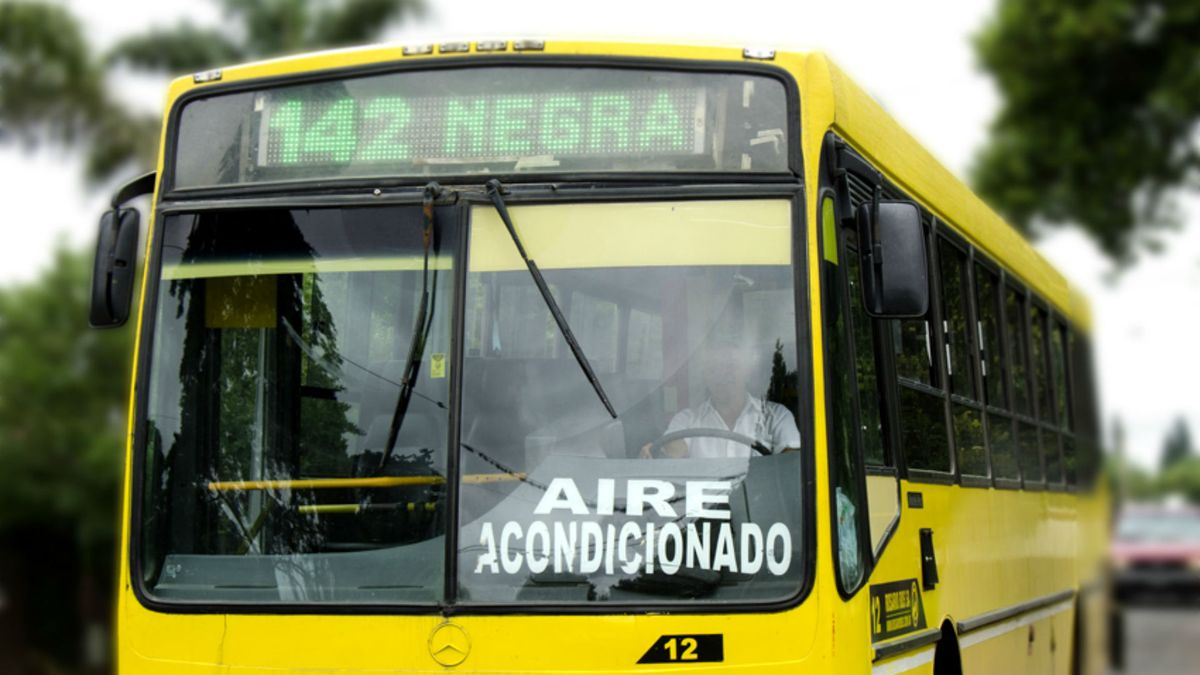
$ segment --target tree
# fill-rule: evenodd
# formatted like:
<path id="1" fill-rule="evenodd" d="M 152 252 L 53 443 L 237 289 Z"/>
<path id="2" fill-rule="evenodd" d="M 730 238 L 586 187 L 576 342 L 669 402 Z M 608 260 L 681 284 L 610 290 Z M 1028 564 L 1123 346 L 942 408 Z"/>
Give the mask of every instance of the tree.
<path id="1" fill-rule="evenodd" d="M 50 141 L 82 148 L 87 155 L 86 170 L 89 178 L 98 182 L 132 165 L 131 174 L 154 166 L 160 131 L 160 116 L 132 111 L 113 95 L 111 86 L 105 79 L 110 65 L 119 64 L 160 73 L 181 74 L 239 62 L 312 49 L 343 46 L 369 41 L 379 36 L 389 23 L 422 13 L 424 0 L 221 0 L 227 20 L 221 27 L 200 27 L 184 21 L 170 28 L 156 28 L 121 41 L 107 54 L 94 54 L 85 40 L 78 20 L 62 7 L 52 4 L 0 0 L 0 141 L 11 137 L 25 142 Z"/>
<path id="2" fill-rule="evenodd" d="M 2 580 L 6 588 L 20 587 L 27 601 L 6 609 L 28 625 L 29 644 L 6 645 L 0 635 L 0 652 L 20 663 L 26 650 L 36 649 L 70 659 L 79 641 L 72 633 L 107 621 L 109 594 L 103 591 L 112 575 L 116 517 L 127 417 L 132 349 L 129 331 L 90 331 L 87 326 L 88 283 L 91 275 L 91 256 L 60 248 L 48 270 L 33 282 L 0 290 L 0 526 L 0 569 L 18 570 L 19 578 Z M 78 613 L 38 611 L 46 603 L 78 607 Z"/>
<path id="3" fill-rule="evenodd" d="M 1194 459 L 1194 450 L 1191 442 L 1190 435 L 1186 422 L 1183 418 L 1178 418 L 1173 425 L 1165 440 L 1161 460 L 1161 471 L 1165 474 L 1178 464 L 1186 460 Z"/>
<path id="4" fill-rule="evenodd" d="M 983 69 L 994 77 L 1001 96 L 1001 109 L 992 126 L 991 140 L 978 157 L 972 173 L 977 189 L 1016 225 L 1029 233 L 1039 225 L 1078 224 L 1091 234 L 1106 253 L 1119 262 L 1127 262 L 1143 250 L 1156 250 L 1155 233 L 1175 223 L 1171 191 L 1184 186 L 1200 167 L 1200 149 L 1196 142 L 1200 105 L 1200 2 L 1151 0 L 1000 0 L 997 12 L 974 42 Z"/>
<path id="5" fill-rule="evenodd" d="M 1200 459 L 1193 456 L 1188 456 L 1164 471 L 1161 477 L 1162 493 L 1172 495 L 1182 495 L 1194 504 L 1200 504 Z"/>
<path id="6" fill-rule="evenodd" d="M 0 289 L 0 499 L 0 576 L 17 569 L 17 580 L 0 578 L 0 585 L 25 591 L 27 616 L 9 600 L 3 619 L 29 624 L 24 635 L 0 634 L 0 662 L 21 672 L 61 671 L 61 665 L 74 660 L 79 630 L 93 629 L 111 617 L 106 581 L 111 578 L 121 469 L 127 424 L 132 328 L 95 332 L 86 325 L 91 253 L 60 248 L 47 272 L 31 283 Z M 228 21 L 218 30 L 183 24 L 125 39 L 108 54 L 94 53 L 77 18 L 57 4 L 0 0 L 0 142 L 51 143 L 76 148 L 86 155 L 86 174 L 95 181 L 153 166 L 160 133 L 160 116 L 134 112 L 114 95 L 108 67 L 117 62 L 134 68 L 181 73 L 290 52 L 370 41 L 390 23 L 422 11 L 422 0 L 223 0 Z M 29 654 L 38 650 L 54 654 L 59 664 Z M 75 595 L 80 616 L 67 611 Z M 25 661 L 35 659 L 39 667 L 22 668 Z"/>

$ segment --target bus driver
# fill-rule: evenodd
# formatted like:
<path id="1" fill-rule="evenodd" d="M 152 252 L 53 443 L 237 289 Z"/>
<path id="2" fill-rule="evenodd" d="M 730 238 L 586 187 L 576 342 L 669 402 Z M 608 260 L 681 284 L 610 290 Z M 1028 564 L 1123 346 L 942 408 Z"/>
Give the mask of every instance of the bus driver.
<path id="1" fill-rule="evenodd" d="M 710 429 L 731 432 L 754 439 L 774 453 L 800 449 L 801 439 L 794 416 L 785 406 L 748 393 L 747 382 L 750 372 L 751 354 L 734 340 L 719 338 L 707 344 L 702 353 L 702 369 L 708 396 L 700 405 L 678 411 L 670 421 L 664 435 L 680 431 Z M 727 458 L 752 456 L 756 452 L 744 443 L 718 436 L 698 435 L 671 441 L 662 446 L 662 455 L 671 458 Z M 641 451 L 642 458 L 650 458 L 652 444 L 646 444 Z"/>

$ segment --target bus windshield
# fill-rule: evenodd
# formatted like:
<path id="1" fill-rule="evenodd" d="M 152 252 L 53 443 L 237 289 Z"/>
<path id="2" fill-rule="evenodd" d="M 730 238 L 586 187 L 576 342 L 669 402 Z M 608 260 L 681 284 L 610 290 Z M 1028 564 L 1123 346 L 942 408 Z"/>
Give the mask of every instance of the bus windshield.
<path id="1" fill-rule="evenodd" d="M 645 604 L 782 600 L 799 592 L 804 556 L 801 459 L 812 443 L 801 435 L 792 239 L 792 202 L 786 199 L 511 205 L 512 219 L 618 415 L 611 416 L 579 367 L 492 205 L 437 207 L 427 258 L 420 206 L 222 211 L 164 219 L 140 494 L 140 569 L 144 590 L 166 601 L 433 605 L 446 601 L 448 587 L 458 604 Z M 414 338 L 424 339 L 405 411 L 396 411 Z M 427 292 L 427 322 L 415 321 Z"/>

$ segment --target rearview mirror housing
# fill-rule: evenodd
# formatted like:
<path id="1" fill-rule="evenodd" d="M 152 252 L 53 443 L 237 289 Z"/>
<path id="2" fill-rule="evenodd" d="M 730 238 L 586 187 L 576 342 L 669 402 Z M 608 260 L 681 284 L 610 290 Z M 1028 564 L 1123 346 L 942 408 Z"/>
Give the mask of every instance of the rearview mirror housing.
<path id="1" fill-rule="evenodd" d="M 117 208 L 104 213 L 100 221 L 100 228 L 93 271 L 89 320 L 91 326 L 101 328 L 114 328 L 124 325 L 130 314 L 139 231 L 139 213 L 133 208 Z"/>
<path id="2" fill-rule="evenodd" d="M 859 205 L 857 213 L 857 222 L 861 244 L 864 303 L 867 314 L 879 318 L 919 318 L 927 314 L 929 306 L 929 272 L 926 240 L 919 206 L 912 201 L 879 200 Z"/>

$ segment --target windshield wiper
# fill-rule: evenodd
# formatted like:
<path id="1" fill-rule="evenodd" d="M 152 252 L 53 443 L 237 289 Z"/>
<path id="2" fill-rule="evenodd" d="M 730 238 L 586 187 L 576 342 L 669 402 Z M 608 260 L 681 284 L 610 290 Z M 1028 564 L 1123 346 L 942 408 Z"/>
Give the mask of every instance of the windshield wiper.
<path id="1" fill-rule="evenodd" d="M 431 297 L 437 291 L 437 275 L 433 280 L 431 289 L 429 270 L 430 252 L 435 234 L 434 202 L 442 192 L 442 188 L 434 181 L 425 186 L 422 202 L 422 213 L 424 218 L 422 285 L 421 297 L 410 341 L 410 348 L 404 372 L 400 381 L 400 388 L 389 429 L 385 447 L 377 470 L 382 472 L 392 454 L 414 391 L 425 349 L 426 342 L 432 323 Z"/>
<path id="2" fill-rule="evenodd" d="M 584 374 L 612 419 L 617 419 L 618 416 L 588 360 L 561 311 L 537 265 L 528 255 L 516 231 L 502 195 L 504 188 L 499 180 L 493 179 L 486 183 L 487 193 L 526 265 L 545 304 L 550 311 L 558 327 Z"/>

